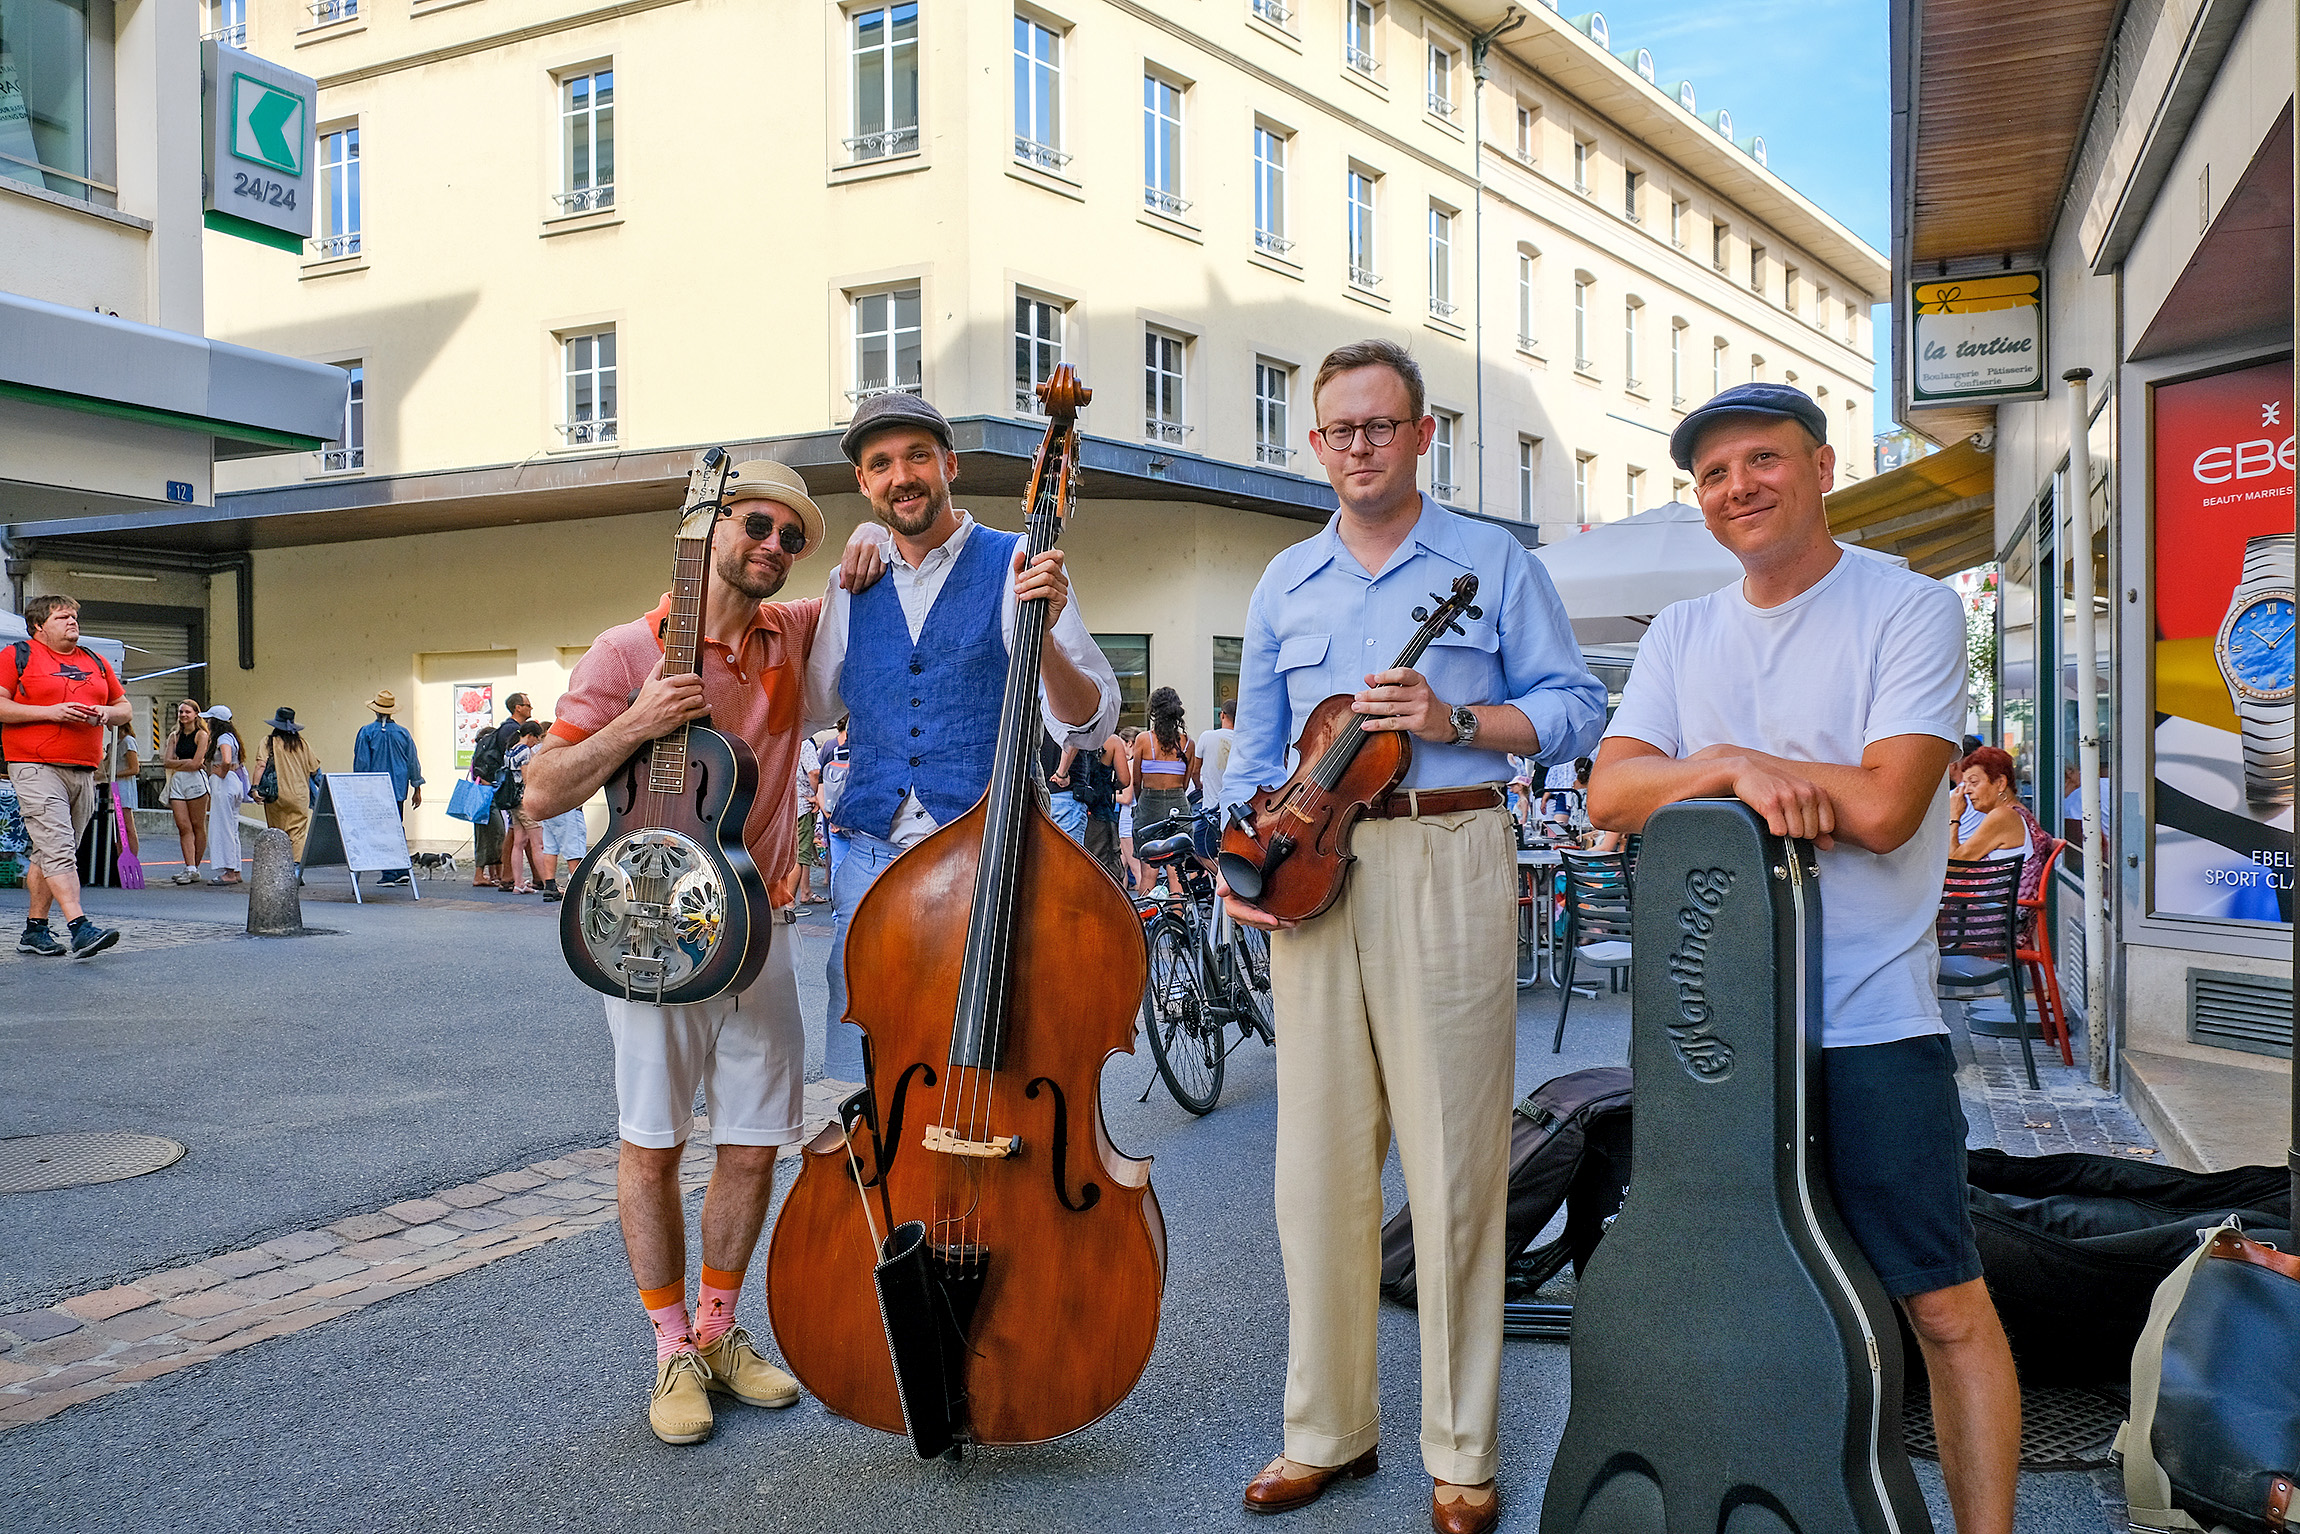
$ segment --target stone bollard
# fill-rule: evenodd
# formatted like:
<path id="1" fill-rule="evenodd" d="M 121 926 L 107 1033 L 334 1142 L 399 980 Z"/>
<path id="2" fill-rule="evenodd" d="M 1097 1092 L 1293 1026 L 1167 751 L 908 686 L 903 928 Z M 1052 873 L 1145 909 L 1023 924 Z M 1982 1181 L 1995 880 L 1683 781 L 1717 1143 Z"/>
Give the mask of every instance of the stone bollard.
<path id="1" fill-rule="evenodd" d="M 303 933 L 297 872 L 292 855 L 292 844 L 287 832 L 269 827 L 251 834 L 253 869 L 248 885 L 249 896 L 247 933 L 260 936 L 294 936 Z"/>

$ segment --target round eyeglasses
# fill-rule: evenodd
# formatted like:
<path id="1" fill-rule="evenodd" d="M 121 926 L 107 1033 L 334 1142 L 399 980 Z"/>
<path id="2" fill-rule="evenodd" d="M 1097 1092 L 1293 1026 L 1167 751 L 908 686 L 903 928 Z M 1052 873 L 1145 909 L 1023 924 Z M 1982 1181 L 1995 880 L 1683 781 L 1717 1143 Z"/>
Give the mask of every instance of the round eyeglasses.
<path id="1" fill-rule="evenodd" d="M 779 527 L 770 516 L 759 513 L 749 513 L 743 519 L 744 535 L 755 542 L 763 542 L 771 536 L 776 537 L 780 547 L 786 554 L 797 555 L 805 548 L 807 539 L 803 526 L 786 524 Z"/>
<path id="2" fill-rule="evenodd" d="M 1319 428 L 1319 432 L 1331 450 L 1338 452 L 1347 451 L 1358 434 L 1362 431 L 1369 447 L 1380 448 L 1390 445 L 1403 422 L 1394 419 L 1378 418 L 1359 423 L 1335 422 Z"/>

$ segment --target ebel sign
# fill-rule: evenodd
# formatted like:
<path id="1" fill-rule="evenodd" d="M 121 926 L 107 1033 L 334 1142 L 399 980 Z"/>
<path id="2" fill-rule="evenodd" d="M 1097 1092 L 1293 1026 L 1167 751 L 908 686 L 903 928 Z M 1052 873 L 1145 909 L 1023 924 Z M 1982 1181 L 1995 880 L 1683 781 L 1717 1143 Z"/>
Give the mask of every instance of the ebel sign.
<path id="1" fill-rule="evenodd" d="M 2044 398 L 2047 391 L 2045 280 L 2042 271 L 2018 271 L 1911 283 L 1909 297 L 1911 406 L 1925 406 Z"/>
<path id="2" fill-rule="evenodd" d="M 316 81 L 213 40 L 202 43 L 205 209 L 206 227 L 291 251 L 300 251 L 312 232 L 318 179 L 315 161 Z"/>

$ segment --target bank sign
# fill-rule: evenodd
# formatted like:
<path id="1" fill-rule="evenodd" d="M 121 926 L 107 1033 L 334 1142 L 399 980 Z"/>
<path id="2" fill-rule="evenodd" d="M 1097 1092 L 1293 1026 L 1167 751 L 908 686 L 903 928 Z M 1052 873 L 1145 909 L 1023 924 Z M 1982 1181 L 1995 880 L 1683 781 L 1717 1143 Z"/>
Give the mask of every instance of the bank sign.
<path id="1" fill-rule="evenodd" d="M 317 176 L 314 150 L 316 81 L 219 42 L 203 42 L 204 207 L 206 227 L 297 252 L 312 235 Z"/>
<path id="2" fill-rule="evenodd" d="M 2043 398 L 2047 388 L 2045 281 L 2042 271 L 2021 271 L 1911 283 L 1909 297 L 1911 406 L 1930 406 Z"/>

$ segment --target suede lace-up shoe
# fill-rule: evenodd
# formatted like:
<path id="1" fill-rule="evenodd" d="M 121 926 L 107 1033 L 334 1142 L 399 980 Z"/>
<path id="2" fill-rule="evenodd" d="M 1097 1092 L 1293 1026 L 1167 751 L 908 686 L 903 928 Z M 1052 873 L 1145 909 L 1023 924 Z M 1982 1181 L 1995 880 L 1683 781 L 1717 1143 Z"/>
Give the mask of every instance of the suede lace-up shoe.
<path id="1" fill-rule="evenodd" d="M 736 1325 L 700 1350 L 700 1356 L 709 1373 L 708 1390 L 729 1395 L 749 1406 L 769 1408 L 788 1407 L 797 1401 L 801 1388 L 792 1376 L 765 1361 L 756 1350 L 746 1329 Z"/>
<path id="2" fill-rule="evenodd" d="M 710 1370 L 696 1351 L 684 1347 L 659 1364 L 657 1381 L 648 1414 L 650 1427 L 656 1436 L 666 1444 L 680 1445 L 696 1443 L 710 1437 L 714 1424 L 708 1393 Z"/>

